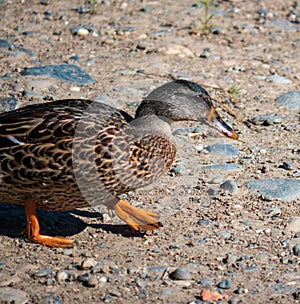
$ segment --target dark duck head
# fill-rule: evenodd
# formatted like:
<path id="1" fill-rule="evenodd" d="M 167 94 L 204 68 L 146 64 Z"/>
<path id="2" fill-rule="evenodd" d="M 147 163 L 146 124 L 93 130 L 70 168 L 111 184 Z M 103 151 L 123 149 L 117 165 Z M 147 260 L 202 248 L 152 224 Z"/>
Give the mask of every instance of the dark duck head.
<path id="1" fill-rule="evenodd" d="M 150 115 L 155 115 L 160 117 L 170 123 L 173 121 L 198 121 L 218 130 L 225 136 L 234 139 L 238 139 L 238 136 L 231 127 L 224 122 L 213 106 L 211 99 L 207 91 L 195 82 L 183 80 L 177 80 L 165 84 L 152 91 L 142 102 L 137 109 L 135 118 L 139 118 Z"/>

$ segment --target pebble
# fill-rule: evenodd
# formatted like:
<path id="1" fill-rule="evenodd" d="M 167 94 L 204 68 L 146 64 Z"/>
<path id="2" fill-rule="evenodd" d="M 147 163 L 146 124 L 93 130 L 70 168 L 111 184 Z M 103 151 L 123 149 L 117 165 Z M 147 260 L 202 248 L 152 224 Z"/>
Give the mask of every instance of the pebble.
<path id="1" fill-rule="evenodd" d="M 229 239 L 232 235 L 230 232 L 226 231 L 221 231 L 220 233 L 219 231 L 219 236 L 223 238 L 224 239 Z"/>
<path id="2" fill-rule="evenodd" d="M 253 180 L 246 182 L 246 185 L 254 195 L 260 196 L 264 199 L 269 200 L 277 199 L 282 201 L 289 202 L 300 198 L 300 180 L 296 180 L 285 178 L 268 178 L 262 179 Z"/>
<path id="3" fill-rule="evenodd" d="M 260 115 L 250 118 L 249 121 L 255 125 L 261 125 L 268 126 L 276 124 L 282 123 L 283 119 L 282 116 L 274 114 L 262 114 L 264 115 Z"/>
<path id="4" fill-rule="evenodd" d="M 292 293 L 293 298 L 296 300 L 300 300 L 300 288 L 297 289 L 297 290 Z"/>
<path id="5" fill-rule="evenodd" d="M 169 276 L 170 276 L 171 279 L 176 280 L 189 280 L 190 278 L 190 271 L 188 269 L 184 268 L 178 268 L 176 269 L 172 272 L 171 272 Z"/>
<path id="6" fill-rule="evenodd" d="M 0 287 L 0 302 L 3 303 L 9 303 L 20 304 L 24 304 L 28 302 L 28 298 L 26 293 L 21 290 L 9 287 Z"/>
<path id="7" fill-rule="evenodd" d="M 61 64 L 57 65 L 53 65 L 41 66 L 37 67 L 25 68 L 21 73 L 21 75 L 26 76 L 46 76 L 51 77 L 63 82 L 68 82 L 75 83 L 79 85 L 93 84 L 94 82 L 93 78 L 79 67 L 75 65 L 69 64 Z"/>
<path id="8" fill-rule="evenodd" d="M 69 275 L 66 271 L 62 270 L 59 270 L 56 274 L 56 280 L 59 281 L 66 281 L 68 279 Z"/>
<path id="9" fill-rule="evenodd" d="M 279 106 L 288 108 L 290 110 L 294 110 L 299 111 L 300 109 L 300 91 L 290 91 L 280 96 L 275 99 L 275 101 Z"/>
<path id="10" fill-rule="evenodd" d="M 6 98 L 2 98 L 0 102 L 1 105 L 0 110 L 1 112 L 10 111 L 16 109 L 17 106 L 19 102 L 19 99 L 14 97 L 4 97 Z"/>
<path id="11" fill-rule="evenodd" d="M 131 275 L 135 274 L 138 270 L 138 267 L 134 266 L 130 266 L 132 267 L 128 267 L 127 270 L 127 274 Z"/>
<path id="12" fill-rule="evenodd" d="M 239 153 L 240 153 L 238 149 L 236 149 L 233 145 L 227 144 L 217 143 L 219 144 L 214 144 L 206 147 L 202 150 L 205 151 L 206 151 L 212 154 L 214 154 L 218 156 L 219 159 L 219 157 L 230 158 L 234 158 L 238 157 Z"/>
<path id="13" fill-rule="evenodd" d="M 294 255 L 300 256 L 300 243 L 296 244 L 293 248 L 293 251 Z"/>
<path id="14" fill-rule="evenodd" d="M 224 172 L 241 171 L 242 169 L 242 167 L 236 164 L 230 163 L 228 164 L 221 164 L 207 165 L 203 165 L 199 167 L 200 170 L 207 171 L 219 171 Z"/>
<path id="15" fill-rule="evenodd" d="M 234 180 L 228 180 L 226 181 L 220 185 L 220 189 L 225 190 L 226 190 L 232 193 L 237 191 L 237 189 L 238 189 L 236 184 Z"/>
<path id="16" fill-rule="evenodd" d="M 36 277 L 45 277 L 52 274 L 52 270 L 39 270 L 35 272 L 33 276 Z"/>
<path id="17" fill-rule="evenodd" d="M 90 269 L 94 267 L 98 264 L 98 262 L 92 258 L 88 258 L 90 259 L 87 259 L 83 261 L 82 262 L 80 268 L 83 270 Z"/>
<path id="18" fill-rule="evenodd" d="M 225 263 L 230 264 L 234 264 L 237 260 L 238 259 L 237 256 L 234 255 L 230 253 L 228 253 L 225 258 L 224 261 Z"/>
<path id="19" fill-rule="evenodd" d="M 167 296 L 171 296 L 173 294 L 173 290 L 169 288 L 165 288 L 167 289 L 163 289 L 161 292 L 162 295 Z"/>
<path id="20" fill-rule="evenodd" d="M 98 281 L 96 277 L 91 277 L 86 281 L 85 286 L 90 287 L 96 287 L 98 285 Z"/>
<path id="21" fill-rule="evenodd" d="M 7 49 L 9 55 L 18 56 L 18 54 L 13 54 L 16 53 L 12 51 L 17 50 L 25 53 L 29 56 L 31 57 L 35 57 L 35 54 L 31 51 L 25 48 L 19 46 L 10 42 L 11 41 L 0 39 L 0 48 Z"/>
<path id="22" fill-rule="evenodd" d="M 157 51 L 159 53 L 163 55 L 171 56 L 173 55 L 177 55 L 181 57 L 194 57 L 194 53 L 191 50 L 184 46 L 176 44 L 169 44 L 171 45 L 163 46 L 159 47 Z"/>
<path id="23" fill-rule="evenodd" d="M 50 295 L 48 296 L 43 297 L 39 303 L 42 304 L 59 304 L 61 303 L 59 298 L 55 296 Z"/>
<path id="24" fill-rule="evenodd" d="M 286 170 L 295 170 L 296 168 L 296 166 L 292 163 L 290 161 L 286 161 L 279 167 L 281 167 Z"/>
<path id="25" fill-rule="evenodd" d="M 170 171 L 170 173 L 172 173 L 179 176 L 183 176 L 187 174 L 187 169 L 183 166 L 177 165 L 179 166 L 175 165 L 177 166 L 171 168 Z"/>
<path id="26" fill-rule="evenodd" d="M 80 28 L 78 29 L 76 34 L 79 36 L 86 36 L 90 33 L 89 32 L 88 30 L 83 28 Z"/>
<path id="27" fill-rule="evenodd" d="M 231 282 L 229 280 L 225 279 L 223 279 L 217 286 L 222 289 L 230 289 L 231 287 Z"/>
<path id="28" fill-rule="evenodd" d="M 272 82 L 284 84 L 288 84 L 292 82 L 291 80 L 285 77 L 277 75 L 270 75 L 266 76 L 266 79 Z"/>
<path id="29" fill-rule="evenodd" d="M 300 233 L 300 216 L 297 216 L 290 218 L 289 223 L 287 225 L 286 230 L 292 232 Z"/>

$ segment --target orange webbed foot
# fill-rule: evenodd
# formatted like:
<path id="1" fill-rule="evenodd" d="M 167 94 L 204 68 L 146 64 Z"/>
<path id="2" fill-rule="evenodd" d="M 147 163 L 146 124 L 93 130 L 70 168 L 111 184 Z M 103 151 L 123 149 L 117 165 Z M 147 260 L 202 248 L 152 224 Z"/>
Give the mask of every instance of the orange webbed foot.
<path id="1" fill-rule="evenodd" d="M 69 248 L 73 246 L 73 241 L 65 238 L 46 236 L 47 235 L 42 235 L 39 233 L 40 229 L 38 221 L 36 214 L 36 203 L 31 199 L 27 199 L 25 203 L 25 208 L 27 220 L 27 224 L 26 229 L 28 241 L 29 240 L 39 244 L 45 245 L 50 247 L 65 248 Z"/>
<path id="2" fill-rule="evenodd" d="M 132 229 L 136 231 L 141 230 L 153 230 L 158 228 L 162 226 L 162 224 L 159 220 L 160 215 L 152 211 L 146 210 L 139 208 L 133 206 L 121 199 L 113 206 L 113 208 L 118 217 L 125 221 Z"/>

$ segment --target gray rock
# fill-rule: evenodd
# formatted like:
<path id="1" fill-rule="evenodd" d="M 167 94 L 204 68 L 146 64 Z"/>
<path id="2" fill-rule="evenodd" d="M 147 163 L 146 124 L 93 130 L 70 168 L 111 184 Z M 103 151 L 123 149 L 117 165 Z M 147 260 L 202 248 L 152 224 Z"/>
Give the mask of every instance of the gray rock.
<path id="1" fill-rule="evenodd" d="M 75 65 L 69 64 L 61 64 L 59 65 L 52 65 L 36 67 L 26 68 L 21 72 L 21 75 L 26 76 L 46 76 L 54 78 L 60 81 L 67 82 L 75 83 L 79 85 L 93 84 L 94 82 L 93 78 L 79 67 Z"/>
<path id="2" fill-rule="evenodd" d="M 267 78 L 266 79 L 272 82 L 280 83 L 285 84 L 287 84 L 293 82 L 289 79 L 282 76 L 276 75 L 269 75 L 265 77 Z"/>
<path id="3" fill-rule="evenodd" d="M 275 102 L 280 106 L 286 107 L 287 108 L 291 110 L 295 110 L 299 111 L 300 109 L 300 91 L 290 91 L 280 96 L 275 99 Z"/>
<path id="4" fill-rule="evenodd" d="M 231 287 L 231 282 L 229 280 L 225 279 L 223 279 L 217 286 L 222 289 L 230 289 Z"/>
<path id="5" fill-rule="evenodd" d="M 17 106 L 19 102 L 19 99 L 14 97 L 5 97 L 7 98 L 2 98 L 0 102 L 1 106 L 0 107 L 0 111 L 2 112 L 6 111 L 10 111 L 16 109 Z"/>
<path id="6" fill-rule="evenodd" d="M 205 147 L 203 150 L 216 155 L 219 157 L 229 158 L 233 158 L 238 157 L 239 153 L 240 153 L 239 150 L 232 145 L 219 143 L 220 144 L 215 144 Z"/>
<path id="7" fill-rule="evenodd" d="M 34 277 L 45 277 L 52 274 L 52 270 L 48 269 L 44 270 L 38 270 L 34 273 Z"/>
<path id="8" fill-rule="evenodd" d="M 282 123 L 283 119 L 282 120 L 282 116 L 274 114 L 262 114 L 264 115 L 260 115 L 250 118 L 249 120 L 250 122 L 256 125 L 261 125 L 268 126 L 270 125 Z"/>
<path id="9" fill-rule="evenodd" d="M 247 181 L 246 185 L 250 190 L 254 194 L 260 196 L 265 199 L 271 200 L 274 199 L 278 199 L 287 202 L 298 199 L 300 198 L 300 180 L 296 180 L 285 178 L 268 178 L 266 179 L 262 179 Z"/>
<path id="10" fill-rule="evenodd" d="M 205 171 L 219 171 L 223 172 L 234 171 L 240 171 L 243 169 L 239 165 L 231 163 L 227 164 L 221 164 L 207 165 L 203 165 L 198 169 Z"/>
<path id="11" fill-rule="evenodd" d="M 183 176 L 187 174 L 187 170 L 184 166 L 180 165 L 176 165 L 176 166 L 170 169 L 170 173 L 172 173 L 179 176 Z"/>
<path id="12" fill-rule="evenodd" d="M 297 232 L 295 233 L 299 232 L 300 234 L 300 216 L 294 216 L 296 217 L 292 217 L 289 221 L 287 225 L 286 230 L 292 232 Z"/>
<path id="13" fill-rule="evenodd" d="M 238 189 L 236 184 L 234 180 L 228 180 L 226 181 L 220 185 L 220 189 L 225 190 L 226 190 L 232 193 L 237 191 L 237 189 Z"/>
<path id="14" fill-rule="evenodd" d="M 225 239 L 229 239 L 231 237 L 231 233 L 227 231 L 221 231 L 219 234 L 221 238 Z"/>
<path id="15" fill-rule="evenodd" d="M 296 244 L 293 248 L 293 253 L 298 256 L 300 256 L 300 243 Z"/>
<path id="16" fill-rule="evenodd" d="M 17 50 L 25 53 L 31 57 L 35 57 L 35 54 L 31 51 L 27 49 L 14 44 L 9 41 L 1 39 L 0 40 L 0 48 L 4 49 L 8 49 L 6 50 L 11 51 Z M 8 54 L 14 55 L 13 52 L 12 53 L 8 52 Z"/>
<path id="17" fill-rule="evenodd" d="M 189 280 L 190 278 L 190 271 L 188 269 L 184 268 L 177 268 L 176 270 L 170 273 L 170 278 L 174 280 Z"/>
<path id="18" fill-rule="evenodd" d="M 90 287 L 96 287 L 98 285 L 98 281 L 96 277 L 90 277 L 85 284 L 85 286 Z"/>
<path id="19" fill-rule="evenodd" d="M 21 290 L 9 287 L 3 287 L 1 288 L 0 289 L 0 302 L 2 303 L 6 303 L 23 304 L 27 303 L 28 299 L 27 294 Z"/>

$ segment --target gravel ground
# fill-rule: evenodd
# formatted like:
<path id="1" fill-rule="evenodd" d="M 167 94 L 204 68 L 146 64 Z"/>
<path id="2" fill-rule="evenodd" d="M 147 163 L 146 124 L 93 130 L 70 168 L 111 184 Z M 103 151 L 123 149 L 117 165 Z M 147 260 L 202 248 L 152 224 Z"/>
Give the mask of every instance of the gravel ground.
<path id="1" fill-rule="evenodd" d="M 198 1 L 56 1 L 52 0 L 32 1 L 1 1 L 0 3 L 0 96 L 2 112 L 27 104 L 66 98 L 85 98 L 98 100 L 133 113 L 138 102 L 153 89 L 173 78 L 183 78 L 197 82 L 204 86 L 215 99 L 218 110 L 239 134 L 242 141 L 236 142 L 224 138 L 200 124 L 177 124 L 174 128 L 179 150 L 174 166 L 168 174 L 151 187 L 127 194 L 125 198 L 131 203 L 157 211 L 161 214 L 164 227 L 156 231 L 143 235 L 133 232 L 116 218 L 110 219 L 101 206 L 67 212 L 38 212 L 42 232 L 52 235 L 63 235 L 78 241 L 73 249 L 53 249 L 26 242 L 21 233 L 25 226 L 24 208 L 0 203 L 0 303 L 215 303 L 299 303 L 300 295 L 300 89 L 300 1 L 215 1 L 210 10 L 212 17 L 209 29 L 203 29 L 204 9 L 194 4 Z"/>

